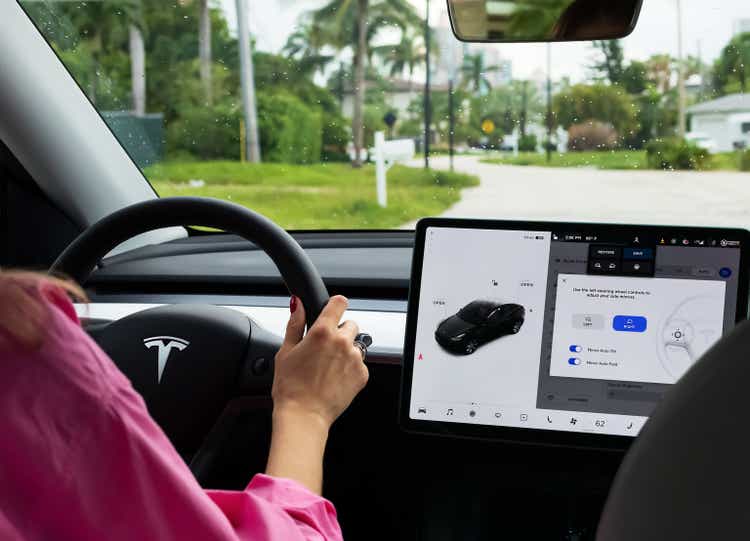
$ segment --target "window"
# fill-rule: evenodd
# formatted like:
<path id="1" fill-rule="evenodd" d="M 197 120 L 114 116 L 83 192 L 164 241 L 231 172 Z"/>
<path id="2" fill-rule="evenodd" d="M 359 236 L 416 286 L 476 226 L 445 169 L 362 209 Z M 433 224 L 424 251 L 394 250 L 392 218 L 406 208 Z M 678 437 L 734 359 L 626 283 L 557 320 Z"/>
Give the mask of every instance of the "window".
<path id="1" fill-rule="evenodd" d="M 734 21 L 750 17 L 750 4 L 744 0 L 724 0 L 715 6 L 696 0 L 682 0 L 684 58 L 679 60 L 676 3 L 645 1 L 636 32 L 622 41 L 552 44 L 537 44 L 482 45 L 459 43 L 451 33 L 445 2 L 431 2 L 431 71 L 429 136 L 425 142 L 425 4 L 424 0 L 370 0 L 364 14 L 350 1 L 146 0 L 18 0 L 160 195 L 196 195 L 223 198 L 251 207 L 290 229 L 408 228 L 420 217 L 448 212 L 465 216 L 623 222 L 663 222 L 746 227 L 750 184 L 720 173 L 705 182 L 714 204 L 705 206 L 702 189 L 688 189 L 675 198 L 672 169 L 710 171 L 736 170 L 738 165 L 720 127 L 692 138 L 679 119 L 688 118 L 693 107 L 711 107 L 714 100 L 742 99 L 738 50 L 750 50 L 750 34 L 733 34 Z M 379 132 L 397 161 L 386 173 L 387 191 L 377 194 L 373 149 Z M 360 18 L 368 29 L 365 49 L 360 51 L 356 36 Z M 680 64 L 686 72 L 684 93 L 678 87 Z M 430 143 L 429 169 L 424 168 L 425 143 Z M 451 172 L 449 147 L 452 140 L 455 155 Z M 743 133 L 750 133 L 750 122 L 744 122 Z M 678 137 L 686 131 L 689 144 Z"/>

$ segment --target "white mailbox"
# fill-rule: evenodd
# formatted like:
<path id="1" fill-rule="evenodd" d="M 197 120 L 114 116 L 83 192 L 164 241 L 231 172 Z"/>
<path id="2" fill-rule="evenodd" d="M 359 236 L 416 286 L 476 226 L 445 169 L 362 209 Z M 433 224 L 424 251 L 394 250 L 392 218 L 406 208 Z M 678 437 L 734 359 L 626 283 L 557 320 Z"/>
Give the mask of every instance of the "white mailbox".
<path id="1" fill-rule="evenodd" d="M 411 139 L 405 139 L 385 141 L 384 131 L 374 133 L 375 147 L 369 151 L 374 158 L 376 167 L 376 183 L 378 204 L 382 207 L 387 207 L 387 197 L 386 174 L 387 169 L 397 161 L 404 161 L 412 159 L 415 155 L 416 150 L 414 141 Z"/>

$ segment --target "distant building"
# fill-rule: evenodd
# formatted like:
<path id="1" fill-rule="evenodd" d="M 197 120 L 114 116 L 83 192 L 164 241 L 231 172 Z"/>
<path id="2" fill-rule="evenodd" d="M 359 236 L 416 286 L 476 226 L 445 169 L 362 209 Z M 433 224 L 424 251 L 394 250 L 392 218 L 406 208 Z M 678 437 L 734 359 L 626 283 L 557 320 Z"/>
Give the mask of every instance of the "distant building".
<path id="1" fill-rule="evenodd" d="M 492 86 L 502 86 L 508 84 L 512 81 L 513 77 L 512 61 L 506 58 L 502 55 L 497 47 L 488 47 L 486 46 L 481 49 L 484 56 L 484 65 L 487 67 L 497 67 L 497 70 L 489 71 L 484 75 Z"/>
<path id="2" fill-rule="evenodd" d="M 438 50 L 438 55 L 437 59 L 433 61 L 432 80 L 438 84 L 447 84 L 452 77 L 456 81 L 460 78 L 460 74 L 464 53 L 467 46 L 456 38 L 450 26 L 447 10 L 443 15 L 433 34 Z"/>
<path id="3" fill-rule="evenodd" d="M 688 108 L 688 112 L 691 116 L 691 134 L 710 139 L 715 145 L 714 149 L 719 152 L 727 152 L 739 148 L 750 148 L 750 94 L 741 94 L 737 93 L 701 103 Z"/>
<path id="4" fill-rule="evenodd" d="M 416 99 L 421 99 L 424 95 L 424 82 L 411 81 L 395 78 L 387 79 L 390 89 L 385 92 L 385 101 L 397 115 L 398 119 L 404 120 L 409 116 L 407 112 L 408 106 Z M 344 93 L 342 105 L 342 112 L 347 118 L 352 118 L 354 106 L 354 96 L 351 89 L 347 88 Z M 448 92 L 448 85 L 445 83 L 435 83 L 430 85 L 433 92 Z M 370 88 L 373 83 L 367 81 L 366 88 Z"/>

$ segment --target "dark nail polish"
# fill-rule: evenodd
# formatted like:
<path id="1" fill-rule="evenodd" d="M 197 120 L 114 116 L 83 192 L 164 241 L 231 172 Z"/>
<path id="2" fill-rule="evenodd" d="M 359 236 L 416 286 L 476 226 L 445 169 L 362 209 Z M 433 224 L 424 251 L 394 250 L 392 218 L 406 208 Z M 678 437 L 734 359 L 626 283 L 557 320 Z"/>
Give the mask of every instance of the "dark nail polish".
<path id="1" fill-rule="evenodd" d="M 298 306 L 298 297 L 293 295 L 290 300 L 290 312 L 293 313 L 295 312 Z"/>

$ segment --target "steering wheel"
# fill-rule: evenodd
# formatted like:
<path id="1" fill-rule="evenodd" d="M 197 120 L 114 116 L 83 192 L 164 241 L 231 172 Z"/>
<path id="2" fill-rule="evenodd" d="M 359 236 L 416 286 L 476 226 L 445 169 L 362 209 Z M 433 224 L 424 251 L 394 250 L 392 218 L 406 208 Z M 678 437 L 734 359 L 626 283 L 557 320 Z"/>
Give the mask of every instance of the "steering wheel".
<path id="1" fill-rule="evenodd" d="M 178 304 L 156 307 L 133 314 L 89 332 L 128 377 L 143 397 L 151 414 L 183 457 L 190 457 L 196 452 L 228 403 L 234 398 L 249 393 L 266 393 L 272 380 L 272 362 L 281 342 L 280 337 L 264 330 L 238 311 L 207 305 Z M 136 235 L 160 228 L 191 225 L 206 226 L 237 234 L 256 244 L 273 260 L 290 292 L 300 298 L 305 308 L 308 327 L 312 325 L 329 299 L 327 289 L 314 265 L 296 241 L 283 229 L 263 216 L 236 204 L 214 199 L 191 197 L 176 197 L 150 200 L 126 207 L 102 219 L 87 229 L 67 247 L 50 268 L 51 273 L 64 274 L 83 286 L 100 260 L 116 246 Z"/>

